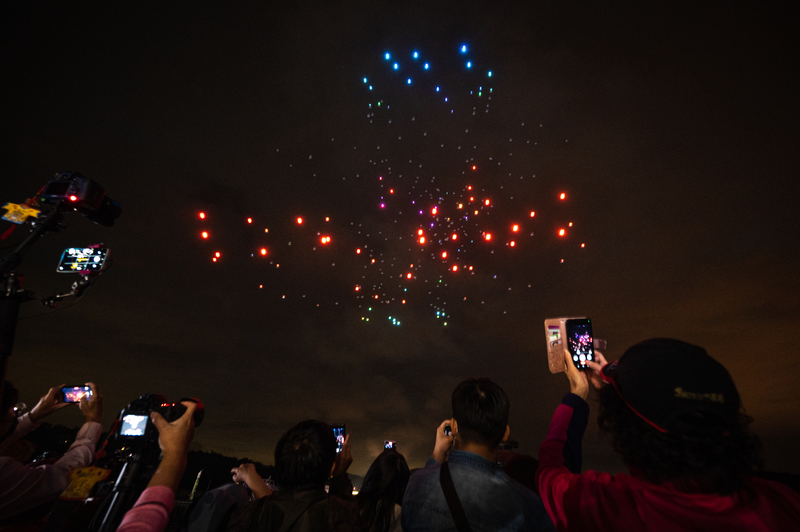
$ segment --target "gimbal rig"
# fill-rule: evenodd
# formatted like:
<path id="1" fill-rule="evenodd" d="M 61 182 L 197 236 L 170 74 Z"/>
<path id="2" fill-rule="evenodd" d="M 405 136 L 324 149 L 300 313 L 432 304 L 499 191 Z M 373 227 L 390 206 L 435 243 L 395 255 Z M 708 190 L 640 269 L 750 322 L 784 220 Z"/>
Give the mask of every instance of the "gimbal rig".
<path id="1" fill-rule="evenodd" d="M 7 212 L 3 218 L 17 224 L 28 224 L 32 227 L 30 235 L 12 250 L 0 253 L 0 369 L 2 373 L 0 380 L 0 397 L 5 380 L 7 363 L 12 351 L 20 303 L 36 298 L 32 293 L 23 289 L 18 276 L 13 270 L 20 264 L 25 253 L 42 236 L 49 231 L 56 232 L 66 226 L 62 223 L 65 212 L 76 211 L 98 224 L 110 227 L 121 213 L 120 205 L 105 194 L 104 187 L 76 172 L 63 172 L 57 174 L 32 198 L 20 205 L 8 203 L 4 206 Z M 94 279 L 88 271 L 80 281 L 73 284 L 71 292 L 44 299 L 44 303 L 51 306 L 57 301 L 69 296 L 82 294 Z"/>

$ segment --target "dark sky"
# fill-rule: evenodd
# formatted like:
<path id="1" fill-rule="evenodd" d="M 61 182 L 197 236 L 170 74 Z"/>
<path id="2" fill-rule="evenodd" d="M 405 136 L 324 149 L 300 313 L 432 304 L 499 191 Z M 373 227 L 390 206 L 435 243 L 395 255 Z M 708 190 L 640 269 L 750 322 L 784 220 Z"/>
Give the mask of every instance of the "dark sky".
<path id="1" fill-rule="evenodd" d="M 403 2 L 400 8 L 368 2 L 249 3 L 221 6 L 29 2 L 2 7 L 3 174 L 0 201 L 22 202 L 59 171 L 79 171 L 102 184 L 124 211 L 111 230 L 70 213 L 67 230 L 42 238 L 20 265 L 27 287 L 42 296 L 66 290 L 73 279 L 54 273 L 62 249 L 102 242 L 113 249 L 114 265 L 76 306 L 53 313 L 33 302 L 24 305 L 8 374 L 30 404 L 51 385 L 95 381 L 104 392 L 107 425 L 124 405 L 144 392 L 201 397 L 207 406 L 207 418 L 196 434 L 196 447 L 270 462 L 277 437 L 293 424 L 307 417 L 346 423 L 353 440 L 356 473 L 363 474 L 385 439 L 395 439 L 412 467 L 421 466 L 432 448 L 435 426 L 450 415 L 449 393 L 465 377 L 491 376 L 512 398 L 512 433 L 523 452 L 536 453 L 553 410 L 568 387 L 565 377 L 548 373 L 542 324 L 545 317 L 592 316 L 595 335 L 609 341 L 609 360 L 637 341 L 656 336 L 675 337 L 703 346 L 730 370 L 761 438 L 768 468 L 799 473 L 800 401 L 794 391 L 800 370 L 795 346 L 785 341 L 800 334 L 798 211 L 797 29 L 786 9 L 770 3 L 734 10 L 728 3 L 602 6 L 524 2 Z M 444 277 L 435 261 L 406 250 L 420 222 L 396 203 L 383 212 L 376 206 L 390 184 L 406 197 L 450 206 L 468 182 L 494 203 L 477 219 L 499 231 L 535 207 L 517 251 L 466 244 L 459 261 L 475 266 L 475 276 Z M 387 50 L 407 59 L 413 49 L 428 56 L 454 100 L 445 106 L 422 81 L 406 88 L 381 57 Z M 405 259 L 418 263 L 408 305 L 383 304 L 367 325 L 366 300 L 355 297 L 354 284 L 398 300 Z M 465 42 L 478 71 L 493 70 L 490 112 L 471 118 L 477 74 L 464 73 L 459 47 Z M 621 465 L 593 426 L 586 437 L 585 467 L 618 471 Z M 79 412 L 59 412 L 51 421 L 79 424 Z M 564 240 L 554 233 L 566 221 L 576 223 Z M 2 246 L 17 243 L 27 232 L 20 226 Z M 377 80 L 375 95 L 365 92 L 363 76 Z M 318 232 L 333 236 L 331 246 L 315 244 Z M 362 267 L 368 257 L 386 261 L 378 269 Z M 446 308 L 448 326 L 433 315 L 433 308 Z M 269 258 L 250 257 L 262 245 L 269 247 Z M 383 97 L 392 109 L 368 108 Z M 202 228 L 213 233 L 208 243 L 197 237 Z M 291 222 L 299 214 L 309 220 L 303 228 Z M 402 317 L 402 325 L 392 327 L 386 316 Z"/>

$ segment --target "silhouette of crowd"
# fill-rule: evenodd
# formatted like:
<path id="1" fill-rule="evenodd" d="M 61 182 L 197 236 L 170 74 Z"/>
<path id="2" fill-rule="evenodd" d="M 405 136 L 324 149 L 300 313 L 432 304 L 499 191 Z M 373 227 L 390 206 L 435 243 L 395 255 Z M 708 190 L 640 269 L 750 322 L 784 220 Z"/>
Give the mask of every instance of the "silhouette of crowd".
<path id="1" fill-rule="evenodd" d="M 556 407 L 537 459 L 500 449 L 511 433 L 508 423 L 511 402 L 500 385 L 486 378 L 466 379 L 452 392 L 452 416 L 436 426 L 433 452 L 424 467 L 411 472 L 402 453 L 388 447 L 372 463 L 356 495 L 347 472 L 352 460 L 349 434 L 339 450 L 333 428 L 320 420 L 305 420 L 288 429 L 274 447 L 274 478 L 261 479 L 253 463 L 244 463 L 231 470 L 231 483 L 208 491 L 183 512 L 181 527 L 188 532 L 224 531 L 293 532 L 318 531 L 437 531 L 608 530 L 779 531 L 800 530 L 800 495 L 788 485 L 764 478 L 758 438 L 751 432 L 737 388 L 726 369 L 700 347 L 672 339 L 652 339 L 634 345 L 610 365 L 599 351 L 587 370 L 579 370 L 565 352 L 568 392 Z M 102 525 L 85 513 L 92 496 L 71 505 L 54 503 L 75 499 L 91 474 L 103 475 L 103 468 L 91 468 L 111 452 L 101 441 L 102 395 L 94 384 L 87 383 L 92 393 L 78 402 L 86 421 L 66 454 L 51 463 L 22 465 L 13 455 L 14 444 L 56 410 L 69 406 L 60 395 L 60 387 L 51 388 L 29 412 L 19 404 L 17 390 L 7 381 L 3 385 L 0 436 L 0 530 L 108 530 L 159 532 L 166 528 L 175 505 L 175 493 L 185 470 L 199 406 L 195 401 L 182 401 L 181 415 L 168 419 L 154 410 L 149 417 L 158 439 L 147 486 L 112 492 L 133 502 Z M 617 475 L 582 469 L 582 439 L 590 418 L 589 394 L 595 388 L 599 426 L 629 470 Z"/>

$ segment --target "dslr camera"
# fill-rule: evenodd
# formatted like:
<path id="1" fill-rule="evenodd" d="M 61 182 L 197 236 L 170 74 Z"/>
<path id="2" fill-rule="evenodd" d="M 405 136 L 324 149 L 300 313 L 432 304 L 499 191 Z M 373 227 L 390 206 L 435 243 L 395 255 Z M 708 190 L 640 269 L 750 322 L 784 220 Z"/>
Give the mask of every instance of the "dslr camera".
<path id="1" fill-rule="evenodd" d="M 159 412 L 167 422 L 172 422 L 183 416 L 187 409 L 180 401 L 190 401 L 196 403 L 198 406 L 194 413 L 195 428 L 200 425 L 204 417 L 204 405 L 196 398 L 185 398 L 178 402 L 172 403 L 167 400 L 165 396 L 158 394 L 145 394 L 133 401 L 120 412 L 117 424 L 117 429 L 112 436 L 115 447 L 142 448 L 148 447 L 158 449 L 158 432 L 150 418 L 150 412 Z"/>

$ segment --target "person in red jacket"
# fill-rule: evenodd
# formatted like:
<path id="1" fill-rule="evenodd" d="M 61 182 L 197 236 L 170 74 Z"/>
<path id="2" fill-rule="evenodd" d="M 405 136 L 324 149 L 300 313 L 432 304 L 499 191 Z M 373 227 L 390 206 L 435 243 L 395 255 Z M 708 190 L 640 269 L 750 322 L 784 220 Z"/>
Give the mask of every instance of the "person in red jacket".
<path id="1" fill-rule="evenodd" d="M 541 499 L 558 530 L 599 532 L 604 530 L 649 531 L 761 531 L 800 530 L 800 495 L 782 484 L 754 477 L 761 467 L 759 440 L 747 429 L 751 419 L 743 413 L 739 394 L 728 372 L 702 348 L 672 339 L 653 339 L 634 345 L 615 363 L 607 364 L 601 352 L 586 371 L 578 370 L 567 357 L 566 362 L 570 391 L 556 410 L 540 452 L 537 479 Z M 630 474 L 613 475 L 591 471 L 581 473 L 581 442 L 588 420 L 589 380 L 597 388 L 600 407 L 598 422 L 601 430 L 609 435 L 614 449 L 621 454 Z"/>

